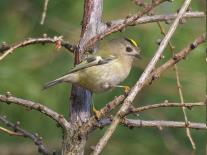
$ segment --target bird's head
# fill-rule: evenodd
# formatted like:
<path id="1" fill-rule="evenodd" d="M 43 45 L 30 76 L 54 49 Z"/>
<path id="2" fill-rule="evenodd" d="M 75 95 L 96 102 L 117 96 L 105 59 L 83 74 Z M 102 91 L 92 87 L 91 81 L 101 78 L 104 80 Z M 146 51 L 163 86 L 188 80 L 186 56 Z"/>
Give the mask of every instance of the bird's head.
<path id="1" fill-rule="evenodd" d="M 121 56 L 122 57 L 126 57 L 130 59 L 137 58 L 141 58 L 140 55 L 140 48 L 138 46 L 137 41 L 136 43 L 133 39 L 127 38 L 123 38 L 125 39 L 121 39 L 114 41 L 116 42 L 111 43 L 114 45 L 115 50 L 113 50 L 113 54 L 119 57 Z"/>
<path id="2" fill-rule="evenodd" d="M 138 46 L 137 42 L 132 39 L 128 38 L 124 38 L 124 43 L 125 49 L 123 51 L 126 56 L 134 57 L 137 58 L 141 58 L 140 55 L 140 48 Z"/>

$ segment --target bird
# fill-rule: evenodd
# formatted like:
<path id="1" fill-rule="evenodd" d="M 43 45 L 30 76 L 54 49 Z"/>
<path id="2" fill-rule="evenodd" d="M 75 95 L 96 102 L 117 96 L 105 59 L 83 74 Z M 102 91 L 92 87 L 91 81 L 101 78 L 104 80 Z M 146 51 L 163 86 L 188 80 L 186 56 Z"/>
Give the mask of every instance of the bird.
<path id="1" fill-rule="evenodd" d="M 109 42 L 102 48 L 97 50 L 97 55 L 90 55 L 84 59 L 81 63 L 77 65 L 64 75 L 54 80 L 47 83 L 43 86 L 43 89 L 47 89 L 57 84 L 65 82 L 75 84 L 83 87 L 89 90 L 94 93 L 98 93 L 107 91 L 115 87 L 120 87 L 118 84 L 125 80 L 129 74 L 132 67 L 133 62 L 134 58 L 140 58 L 140 49 L 137 44 L 133 39 L 125 38 L 120 39 L 116 39 Z"/>
<path id="2" fill-rule="evenodd" d="M 89 90 L 94 93 L 99 93 L 107 91 L 115 87 L 122 87 L 125 89 L 125 93 L 129 91 L 129 87 L 120 85 L 118 84 L 126 79 L 129 74 L 132 67 L 133 62 L 135 58 L 140 58 L 140 49 L 137 43 L 133 39 L 127 38 L 115 39 L 108 42 L 103 46 L 97 47 L 97 51 L 96 54 L 90 54 L 79 64 L 74 67 L 68 72 L 64 75 L 54 80 L 47 83 L 43 86 L 43 89 L 47 89 L 51 87 L 60 83 L 70 83 L 81 86 Z M 93 104 L 93 110 L 98 118 L 98 113 Z"/>

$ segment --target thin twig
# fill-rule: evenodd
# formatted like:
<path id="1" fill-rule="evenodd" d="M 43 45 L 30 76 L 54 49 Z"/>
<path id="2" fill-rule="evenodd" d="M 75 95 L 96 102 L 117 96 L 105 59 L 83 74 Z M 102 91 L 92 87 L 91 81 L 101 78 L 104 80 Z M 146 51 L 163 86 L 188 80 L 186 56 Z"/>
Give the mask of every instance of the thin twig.
<path id="1" fill-rule="evenodd" d="M 145 16 L 141 17 L 135 21 L 135 22 L 132 26 L 135 24 L 137 25 L 138 24 L 143 24 L 161 21 L 163 21 L 167 22 L 173 20 L 177 17 L 177 13 L 173 13 L 175 14 L 161 15 Z M 200 12 L 194 11 L 196 12 L 187 12 L 183 15 L 182 19 L 185 18 L 201 18 L 205 17 L 205 13 L 204 12 Z M 114 20 L 107 23 L 109 23 L 113 26 L 114 25 L 116 25 L 123 22 L 126 19 L 117 19 L 119 20 Z M 130 24 L 129 26 L 131 26 Z"/>
<path id="2" fill-rule="evenodd" d="M 69 122 L 65 119 L 63 115 L 61 115 L 45 106 L 39 103 L 34 102 L 32 101 L 19 98 L 11 96 L 8 92 L 6 95 L 0 95 L 0 101 L 1 101 L 0 103 L 6 103 L 8 104 L 13 103 L 18 105 L 23 106 L 27 108 L 32 110 L 33 109 L 34 109 L 48 116 L 58 123 L 62 128 L 62 129 L 66 130 L 70 128 L 71 128 L 71 126 Z"/>
<path id="3" fill-rule="evenodd" d="M 121 22 L 117 23 L 119 24 L 113 24 L 112 26 L 110 22 L 106 24 L 108 26 L 101 29 L 100 30 L 99 34 L 93 37 L 85 44 L 84 49 L 88 49 L 87 48 L 92 46 L 95 42 L 102 39 L 106 36 L 110 34 L 121 30 L 130 25 L 136 24 L 135 23 L 135 21 L 139 19 L 141 17 L 149 12 L 154 8 L 160 4 L 168 0 L 154 0 L 151 4 L 147 5 L 143 8 L 143 10 L 132 16 L 128 17 L 126 17 L 126 19 Z"/>
<path id="4" fill-rule="evenodd" d="M 156 120 L 150 121 L 140 120 L 128 119 L 124 118 L 126 119 L 122 119 L 122 123 L 126 126 L 130 128 L 137 127 L 156 127 L 160 129 L 164 128 L 162 127 L 178 128 L 185 128 L 189 127 L 187 128 L 198 129 L 202 129 L 206 130 L 207 128 L 205 124 L 206 123 L 199 123 L 189 122 L 186 126 L 186 123 L 185 122 L 173 121 Z"/>
<path id="5" fill-rule="evenodd" d="M 44 8 L 42 14 L 42 16 L 40 24 L 43 25 L 46 17 L 47 9 L 48 4 L 49 0 L 45 0 L 44 3 Z"/>
<path id="6" fill-rule="evenodd" d="M 123 125 L 131 129 L 137 127 L 139 128 L 144 127 L 155 127 L 159 129 L 162 129 L 163 127 L 174 128 L 186 128 L 186 127 L 194 129 L 199 129 L 206 130 L 207 128 L 206 124 L 204 123 L 188 122 L 190 123 L 186 126 L 185 122 L 181 121 L 173 121 L 155 120 L 148 120 L 132 119 L 122 118 L 119 124 L 122 125 Z M 103 119 L 96 123 L 96 126 L 99 128 L 104 128 L 106 126 L 111 124 L 112 123 L 112 119 L 110 118 L 106 118 L 108 119 Z"/>
<path id="7" fill-rule="evenodd" d="M 149 105 L 136 108 L 132 107 L 128 109 L 130 110 L 124 115 L 132 114 L 130 113 L 137 113 L 152 109 L 163 107 L 185 107 L 191 110 L 193 107 L 198 106 L 205 106 L 205 103 L 203 102 L 197 102 L 195 103 L 186 103 L 182 104 L 178 103 L 162 103 Z"/>
<path id="8" fill-rule="evenodd" d="M 99 110 L 100 114 L 99 118 L 97 120 L 96 116 L 89 117 L 91 118 L 81 126 L 81 134 L 89 133 L 91 131 L 96 127 L 97 122 L 103 118 L 119 105 L 122 103 L 126 96 L 127 95 L 121 95 L 117 97 L 115 97 L 115 99 L 108 103 L 102 108 Z"/>
<path id="9" fill-rule="evenodd" d="M 181 101 L 180 104 L 184 104 L 184 99 L 181 87 L 181 85 L 179 77 L 178 68 L 176 64 L 175 63 L 174 67 L 176 78 L 176 83 L 178 88 L 180 100 Z M 190 132 L 189 128 L 185 128 L 186 130 L 186 134 L 191 144 L 193 149 L 195 150 L 196 149 L 195 142 L 194 142 Z M 186 124 L 188 123 L 188 120 L 186 112 L 185 107 L 182 107 L 183 115 L 184 115 L 184 119 Z M 162 35 L 165 36 L 166 34 L 164 29 L 160 23 L 161 22 L 157 22 L 158 26 L 160 29 Z M 173 57 L 175 53 L 174 52 L 174 48 L 171 42 L 169 42 L 169 45 L 168 43 L 171 52 L 172 54 Z"/>
<path id="10" fill-rule="evenodd" d="M 6 117 L 2 116 L 0 116 L 0 122 L 4 124 L 8 127 L 13 129 L 15 134 L 11 134 L 9 135 L 15 136 L 19 136 L 28 138 L 32 140 L 38 148 L 38 152 L 44 154 L 44 155 L 48 155 L 53 154 L 49 152 L 43 144 L 42 137 L 38 136 L 38 134 L 35 134 L 27 131 L 21 128 L 20 128 L 18 124 L 14 124 L 7 120 Z"/>
<path id="11" fill-rule="evenodd" d="M 184 104 L 183 92 L 182 91 L 180 82 L 179 78 L 178 69 L 177 65 L 174 66 L 176 77 L 177 85 L 179 93 L 181 103 L 180 101 L 180 104 Z M 187 126 L 186 130 L 186 134 L 191 144 L 193 149 L 194 149 L 195 151 L 196 147 L 195 143 L 191 135 L 189 128 Z M 188 124 L 189 121 L 188 120 L 185 107 L 182 107 L 182 111 L 184 116 L 185 123 Z"/>
<path id="12" fill-rule="evenodd" d="M 172 58 L 156 69 L 148 76 L 145 82 L 145 85 L 149 85 L 152 84 L 153 81 L 158 79 L 161 75 L 162 74 L 171 67 L 172 67 L 177 63 L 180 61 L 185 59 L 190 52 L 201 44 L 205 42 L 206 37 L 205 33 L 201 35 L 195 39 L 195 40 L 180 51 L 176 53 L 173 57 L 174 58 Z"/>
<path id="13" fill-rule="evenodd" d="M 170 68 L 174 66 L 174 64 L 175 64 L 182 60 L 186 60 L 185 59 L 191 51 L 197 47 L 201 44 L 205 42 L 206 34 L 205 36 L 205 33 L 195 39 L 195 40 L 180 51 L 172 58 L 158 68 L 153 71 L 148 77 L 145 82 L 143 88 L 151 84 L 155 81 L 159 79 L 164 72 L 165 72 Z M 94 115 L 93 117 L 82 126 L 84 127 L 83 129 L 86 133 L 89 132 L 95 127 L 94 124 L 97 124 L 98 120 L 94 118 L 93 119 Z M 118 101 L 117 105 L 120 105 L 118 104 L 122 103 L 123 99 L 125 99 L 125 96 L 122 100 L 123 95 L 120 95 L 112 101 L 110 103 L 116 102 Z M 102 115 L 103 117 L 107 115 L 108 114 L 108 110 L 106 113 L 102 113 Z M 104 108 L 104 109 L 107 108 L 108 103 Z M 121 100 L 116 100 L 116 99 L 120 99 Z"/>
<path id="14" fill-rule="evenodd" d="M 92 151 L 92 155 L 96 155 L 100 154 L 103 149 L 107 143 L 111 136 L 115 130 L 121 119 L 121 116 L 126 112 L 133 101 L 138 92 L 142 89 L 147 78 L 153 70 L 160 57 L 163 52 L 169 41 L 176 29 L 178 25 L 180 20 L 190 4 L 191 0 L 185 0 L 176 18 L 170 28 L 168 32 L 160 44 L 160 45 L 157 51 L 146 68 L 144 72 L 141 76 L 138 81 L 132 89 L 127 97 L 124 101 L 122 106 L 115 116 L 112 122 L 112 123 L 105 133 L 103 137 L 100 139 L 93 152 Z"/>
<path id="15" fill-rule="evenodd" d="M 68 50 L 72 52 L 73 52 L 75 48 L 76 47 L 70 44 L 65 41 L 62 40 L 62 36 L 58 37 L 54 36 L 56 37 L 50 38 L 51 37 L 35 38 L 29 38 L 18 43 L 14 44 L 10 46 L 5 44 L 5 43 L 1 46 L 0 47 L 0 61 L 8 55 L 12 53 L 15 49 L 26 46 L 33 44 L 40 44 L 45 45 L 43 44 L 51 43 L 56 45 L 56 48 L 60 48 L 62 46 L 66 48 Z"/>
<path id="16" fill-rule="evenodd" d="M 2 131 L 12 136 L 24 136 L 20 133 L 11 131 L 11 130 L 1 127 L 0 126 L 0 131 Z"/>

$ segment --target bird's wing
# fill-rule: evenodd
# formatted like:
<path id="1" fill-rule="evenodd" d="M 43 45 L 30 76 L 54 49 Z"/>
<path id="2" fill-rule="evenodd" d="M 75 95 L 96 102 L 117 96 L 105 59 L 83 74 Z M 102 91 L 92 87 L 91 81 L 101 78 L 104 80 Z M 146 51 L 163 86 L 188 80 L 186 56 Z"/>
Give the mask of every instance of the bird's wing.
<path id="1" fill-rule="evenodd" d="M 95 56 L 90 56 L 84 59 L 81 63 L 77 65 L 68 72 L 67 74 L 76 72 L 83 69 L 98 65 L 100 65 L 108 63 L 116 59 L 116 57 L 112 55 L 106 58 L 104 58 L 100 56 L 97 56 L 93 55 Z"/>

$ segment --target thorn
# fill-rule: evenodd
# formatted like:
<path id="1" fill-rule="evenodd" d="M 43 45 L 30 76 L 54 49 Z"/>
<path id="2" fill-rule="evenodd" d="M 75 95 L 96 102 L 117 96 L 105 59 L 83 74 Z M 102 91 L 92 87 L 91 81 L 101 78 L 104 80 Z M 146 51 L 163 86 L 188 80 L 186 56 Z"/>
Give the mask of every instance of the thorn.
<path id="1" fill-rule="evenodd" d="M 161 126 L 156 127 L 161 131 L 162 129 L 163 131 L 163 127 Z"/>
<path id="2" fill-rule="evenodd" d="M 181 18 L 179 22 L 181 24 L 182 24 L 186 23 L 186 19 L 185 18 Z"/>
<path id="3" fill-rule="evenodd" d="M 8 44 L 6 42 L 2 42 L 2 47 L 4 47 Z"/>
<path id="4" fill-rule="evenodd" d="M 162 38 L 161 40 L 160 38 L 156 40 L 156 44 L 160 45 L 160 44 L 162 40 Z"/>
<path id="5" fill-rule="evenodd" d="M 129 18 L 132 17 L 132 14 L 128 14 L 126 17 L 127 20 Z"/>
<path id="6" fill-rule="evenodd" d="M 188 127 L 190 123 L 190 121 L 186 121 L 188 122 L 185 122 L 185 126 Z"/>
<path id="7" fill-rule="evenodd" d="M 165 58 L 164 54 L 163 56 L 162 54 L 159 59 L 160 59 L 160 60 Z"/>
<path id="8" fill-rule="evenodd" d="M 107 22 L 106 23 L 107 27 L 111 27 L 112 23 L 111 21 Z"/>
<path id="9" fill-rule="evenodd" d="M 190 110 L 192 110 L 192 106 L 188 106 L 186 107 Z"/>
<path id="10" fill-rule="evenodd" d="M 172 21 L 168 19 L 168 20 L 165 21 L 165 24 L 169 24 L 167 25 L 171 24 Z"/>
<path id="11" fill-rule="evenodd" d="M 43 35 L 43 38 L 47 38 L 47 34 L 45 32 Z"/>
<path id="12" fill-rule="evenodd" d="M 186 11 L 189 12 L 193 11 L 192 10 L 191 6 L 190 8 L 189 6 Z"/>
<path id="13" fill-rule="evenodd" d="M 190 46 L 191 50 L 192 49 L 196 48 L 197 45 L 195 43 L 191 43 Z"/>
<path id="14" fill-rule="evenodd" d="M 17 121 L 16 124 L 18 127 L 20 125 L 20 121 Z"/>
<path id="15" fill-rule="evenodd" d="M 8 98 L 12 96 L 11 91 L 10 93 L 9 91 L 5 93 L 5 96 Z"/>
<path id="16" fill-rule="evenodd" d="M 63 115 L 59 115 L 59 119 L 65 118 L 63 116 Z"/>

